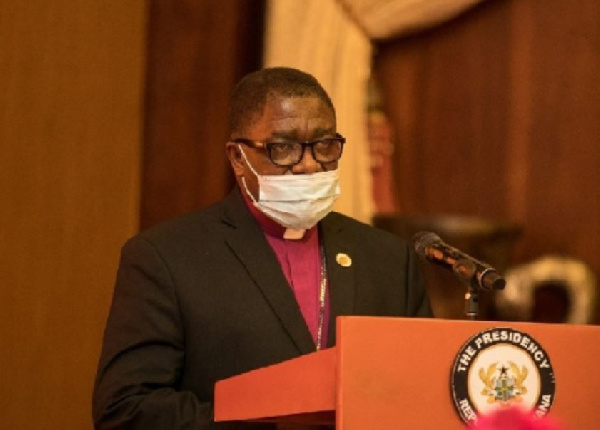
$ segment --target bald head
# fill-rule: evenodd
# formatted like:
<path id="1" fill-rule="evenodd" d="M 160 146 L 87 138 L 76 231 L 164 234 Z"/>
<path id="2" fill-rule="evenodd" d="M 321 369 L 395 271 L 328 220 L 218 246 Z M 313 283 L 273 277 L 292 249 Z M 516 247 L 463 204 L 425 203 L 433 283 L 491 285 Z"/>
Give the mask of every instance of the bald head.
<path id="1" fill-rule="evenodd" d="M 231 103 L 229 123 L 230 136 L 242 136 L 249 125 L 260 117 L 268 100 L 279 97 L 317 97 L 330 107 L 335 118 L 335 109 L 327 93 L 313 76 L 309 74 L 296 69 L 284 67 L 273 67 L 264 69 L 248 74 L 238 83 L 233 92 Z"/>

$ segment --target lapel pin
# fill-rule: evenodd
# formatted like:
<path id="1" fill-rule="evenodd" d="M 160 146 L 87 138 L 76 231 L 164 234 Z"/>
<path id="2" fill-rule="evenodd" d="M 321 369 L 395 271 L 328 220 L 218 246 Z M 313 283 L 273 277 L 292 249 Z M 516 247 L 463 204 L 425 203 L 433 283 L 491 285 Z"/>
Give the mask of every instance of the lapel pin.
<path id="1" fill-rule="evenodd" d="M 336 261 L 340 266 L 345 267 L 349 267 L 352 265 L 352 261 L 349 255 L 348 255 L 344 253 L 338 253 L 336 256 Z"/>

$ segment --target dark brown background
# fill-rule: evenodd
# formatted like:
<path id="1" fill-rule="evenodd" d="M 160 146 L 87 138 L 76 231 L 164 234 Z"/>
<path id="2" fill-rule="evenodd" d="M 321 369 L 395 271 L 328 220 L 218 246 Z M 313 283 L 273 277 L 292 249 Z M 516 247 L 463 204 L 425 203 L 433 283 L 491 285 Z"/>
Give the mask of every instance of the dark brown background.
<path id="1" fill-rule="evenodd" d="M 231 91 L 239 79 L 246 73 L 261 68 L 262 42 L 265 1 L 206 1 L 182 0 L 170 2 L 150 1 L 150 11 L 144 133 L 140 223 L 142 229 L 168 218 L 217 201 L 229 191 L 234 183 L 225 154 L 225 143 L 228 137 L 228 108 Z"/>
<path id="2" fill-rule="evenodd" d="M 0 334 L 4 346 L 0 356 L 0 367 L 5 372 L 0 397 L 0 428 L 90 429 L 90 391 L 121 242 L 135 231 L 169 217 L 209 204 L 223 196 L 232 184 L 224 154 L 227 101 L 236 79 L 260 63 L 263 3 L 215 0 L 136 1 L 110 6 L 87 0 L 76 3 L 60 0 L 40 6 L 29 1 L 0 3 L 0 90 L 1 191 Z M 460 214 L 516 222 L 525 229 L 512 262 L 521 262 L 553 251 L 583 258 L 599 273 L 600 153 L 596 146 L 600 133 L 600 4 L 594 0 L 491 0 L 439 28 L 404 39 L 379 44 L 374 66 L 385 90 L 388 111 L 399 137 L 394 169 L 402 214 Z"/>
<path id="3" fill-rule="evenodd" d="M 375 69 L 387 101 L 388 112 L 397 130 L 398 150 L 395 154 L 395 176 L 401 212 L 406 215 L 461 214 L 517 223 L 523 227 L 523 235 L 517 243 L 512 263 L 523 262 L 551 253 L 580 258 L 590 264 L 596 273 L 600 273 L 600 120 L 600 3 L 593 0 L 565 1 L 514 0 L 510 1 L 489 1 L 442 27 L 405 39 L 380 44 L 375 60 Z"/>

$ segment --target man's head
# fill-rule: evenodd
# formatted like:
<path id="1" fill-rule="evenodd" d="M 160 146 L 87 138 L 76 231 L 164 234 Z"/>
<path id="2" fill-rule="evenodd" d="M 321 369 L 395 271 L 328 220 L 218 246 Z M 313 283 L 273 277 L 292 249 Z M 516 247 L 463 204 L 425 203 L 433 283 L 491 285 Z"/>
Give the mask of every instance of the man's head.
<path id="1" fill-rule="evenodd" d="M 250 192 L 254 199 L 258 200 L 259 193 L 257 175 L 307 174 L 337 169 L 337 159 L 327 163 L 322 147 L 337 139 L 335 110 L 329 96 L 314 77 L 296 69 L 278 67 L 265 69 L 252 73 L 241 80 L 234 90 L 231 103 L 230 120 L 230 140 L 227 144 L 227 153 L 239 184 Z M 311 142 L 318 140 L 325 140 L 315 145 L 305 146 L 295 164 L 289 164 L 278 162 L 275 143 Z M 339 149 L 341 156 L 341 143 Z"/>
<path id="2" fill-rule="evenodd" d="M 283 67 L 273 67 L 264 69 L 248 74 L 238 83 L 233 92 L 231 102 L 229 122 L 230 136 L 241 136 L 246 134 L 248 126 L 260 118 L 269 99 L 277 98 L 316 97 L 325 103 L 331 110 L 335 119 L 335 109 L 327 93 L 313 76 L 309 74 L 296 69 Z"/>

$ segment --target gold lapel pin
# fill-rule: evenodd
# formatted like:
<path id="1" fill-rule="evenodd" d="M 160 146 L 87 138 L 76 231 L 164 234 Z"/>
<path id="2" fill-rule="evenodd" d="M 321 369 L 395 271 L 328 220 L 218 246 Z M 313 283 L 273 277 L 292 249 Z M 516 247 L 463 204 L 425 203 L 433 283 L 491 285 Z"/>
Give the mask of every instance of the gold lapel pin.
<path id="1" fill-rule="evenodd" d="M 349 255 L 348 255 L 344 253 L 338 253 L 336 256 L 336 261 L 340 266 L 345 267 L 350 267 L 352 264 L 352 260 Z"/>

